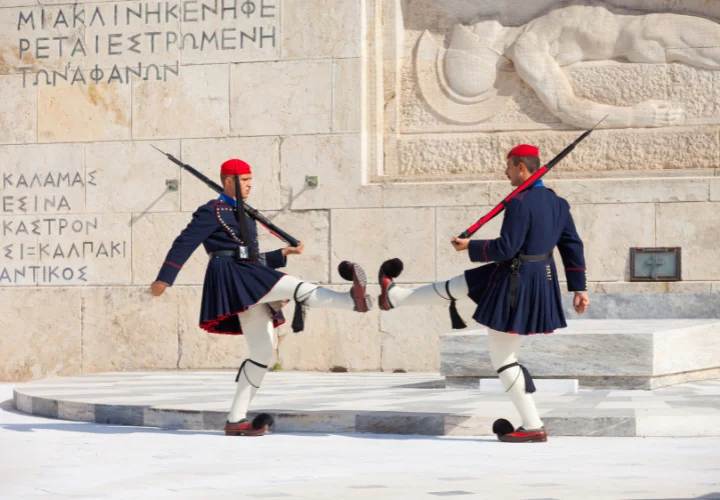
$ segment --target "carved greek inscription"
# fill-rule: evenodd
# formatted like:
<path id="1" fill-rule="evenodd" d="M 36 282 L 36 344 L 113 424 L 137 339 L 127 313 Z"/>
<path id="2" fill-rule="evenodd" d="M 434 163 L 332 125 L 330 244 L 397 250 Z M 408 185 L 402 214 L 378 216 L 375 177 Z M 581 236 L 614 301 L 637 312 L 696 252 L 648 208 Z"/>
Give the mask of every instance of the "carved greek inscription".
<path id="1" fill-rule="evenodd" d="M 179 60 L 172 63 L 122 62 L 126 55 L 154 56 L 160 54 L 172 56 L 181 52 L 188 55 L 212 51 L 243 52 L 257 52 L 278 47 L 279 0 L 183 0 L 176 1 L 116 3 L 112 4 L 60 6 L 54 9 L 36 7 L 19 9 L 17 21 L 18 40 L 17 55 L 19 61 L 29 58 L 41 61 L 61 58 L 68 63 L 60 70 L 38 69 L 34 66 L 18 66 L 17 71 L 23 74 L 23 86 L 87 85 L 91 83 L 129 84 L 134 76 L 143 80 L 166 81 L 180 74 Z M 82 37 L 58 36 L 37 36 L 41 31 L 79 28 L 111 27 L 110 32 Z M 109 64 L 95 64 L 88 68 L 83 66 L 83 59 L 89 56 L 103 57 Z"/>
<path id="2" fill-rule="evenodd" d="M 66 195 L 52 192 L 57 189 L 70 190 L 77 189 L 81 191 L 87 186 L 96 186 L 96 171 L 91 171 L 85 174 L 78 170 L 67 171 L 52 171 L 30 174 L 20 173 L 0 172 L 0 214 L 24 214 L 42 212 L 70 213 L 72 209 L 70 201 Z"/>
<path id="3" fill-rule="evenodd" d="M 57 284 L 62 285 L 83 284 L 92 282 L 89 267 L 102 270 L 102 266 L 90 266 L 90 264 L 129 258 L 129 242 L 108 233 L 107 229 L 102 227 L 101 216 L 76 213 L 78 207 L 73 207 L 70 200 L 80 198 L 74 194 L 77 190 L 83 195 L 87 186 L 97 186 L 96 172 L 75 170 L 21 174 L 1 171 L 0 167 L 0 286 Z"/>

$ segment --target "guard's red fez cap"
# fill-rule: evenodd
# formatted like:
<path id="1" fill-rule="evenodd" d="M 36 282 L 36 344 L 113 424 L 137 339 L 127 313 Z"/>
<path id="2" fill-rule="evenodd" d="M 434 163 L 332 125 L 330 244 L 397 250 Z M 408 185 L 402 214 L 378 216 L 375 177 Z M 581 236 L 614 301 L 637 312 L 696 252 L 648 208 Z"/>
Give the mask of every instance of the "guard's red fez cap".
<path id="1" fill-rule="evenodd" d="M 231 159 L 224 162 L 221 167 L 221 175 L 247 175 L 252 173 L 250 165 L 243 161 L 239 159 Z"/>
<path id="2" fill-rule="evenodd" d="M 507 157 L 508 159 L 514 156 L 523 157 L 539 157 L 539 151 L 537 147 L 530 145 L 526 144 L 522 144 L 515 147 L 508 153 Z"/>

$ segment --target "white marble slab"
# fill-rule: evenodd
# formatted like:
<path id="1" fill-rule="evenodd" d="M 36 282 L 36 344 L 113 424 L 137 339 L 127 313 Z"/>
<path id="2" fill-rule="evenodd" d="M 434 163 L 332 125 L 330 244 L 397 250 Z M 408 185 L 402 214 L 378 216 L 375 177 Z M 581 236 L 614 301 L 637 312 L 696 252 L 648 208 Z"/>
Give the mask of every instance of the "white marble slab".
<path id="1" fill-rule="evenodd" d="M 720 362 L 720 319 L 664 319 L 660 320 L 568 320 L 568 327 L 550 335 L 537 335 L 524 338 L 519 355 L 520 360 L 535 378 L 549 377 L 579 378 L 583 387 L 652 388 L 698 379 L 716 378 Z M 442 335 L 440 341 L 441 372 L 451 385 L 468 387 L 475 383 L 474 378 L 496 377 L 496 373 L 490 362 L 488 347 L 487 329 Z"/>

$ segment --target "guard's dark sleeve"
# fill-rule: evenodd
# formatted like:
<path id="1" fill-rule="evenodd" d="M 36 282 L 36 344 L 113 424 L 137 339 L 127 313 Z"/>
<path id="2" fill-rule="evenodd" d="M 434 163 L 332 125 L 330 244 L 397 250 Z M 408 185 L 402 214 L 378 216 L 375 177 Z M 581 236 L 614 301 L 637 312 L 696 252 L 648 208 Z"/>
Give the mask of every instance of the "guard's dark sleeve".
<path id="1" fill-rule="evenodd" d="M 507 204 L 499 238 L 491 240 L 472 240 L 469 245 L 469 257 L 472 262 L 495 262 L 509 260 L 517 254 L 524 241 L 529 228 L 530 216 L 527 208 L 522 204 L 520 200 L 514 199 Z"/>
<path id="2" fill-rule="evenodd" d="M 157 281 L 163 281 L 169 285 L 173 284 L 180 270 L 200 244 L 212 234 L 218 228 L 219 223 L 212 210 L 206 206 L 202 206 L 193 215 L 191 221 L 175 240 L 164 261 L 157 277 Z"/>
<path id="3" fill-rule="evenodd" d="M 282 249 L 278 249 L 270 252 L 265 252 L 260 254 L 260 261 L 265 265 L 270 268 L 275 269 L 281 268 L 286 266 L 287 262 L 287 258 L 282 254 Z"/>
<path id="4" fill-rule="evenodd" d="M 257 225 L 255 220 L 250 219 L 248 222 L 250 232 L 255 244 L 255 248 L 257 249 L 260 263 L 265 266 L 275 269 L 285 267 L 287 263 L 287 259 L 282 254 L 282 249 L 278 249 L 273 251 L 260 253 L 259 250 L 258 240 Z"/>
<path id="5" fill-rule="evenodd" d="M 587 290 L 586 275 L 586 266 L 584 254 L 584 245 L 578 234 L 568 205 L 568 210 L 567 219 L 562 233 L 560 239 L 557 244 L 565 269 L 568 290 L 572 292 Z"/>

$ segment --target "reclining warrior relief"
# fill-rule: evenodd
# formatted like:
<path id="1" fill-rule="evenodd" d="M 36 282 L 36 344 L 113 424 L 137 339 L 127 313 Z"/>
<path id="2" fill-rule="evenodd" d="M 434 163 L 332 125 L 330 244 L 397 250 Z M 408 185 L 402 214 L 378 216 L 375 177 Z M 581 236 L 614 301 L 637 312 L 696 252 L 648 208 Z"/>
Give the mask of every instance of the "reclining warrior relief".
<path id="1" fill-rule="evenodd" d="M 501 111 L 519 85 L 519 78 L 531 87 L 547 108 L 563 123 L 580 128 L 590 128 L 608 114 L 600 128 L 659 127 L 682 125 L 685 121 L 684 108 L 668 101 L 648 100 L 629 107 L 614 106 L 590 101 L 576 95 L 564 70 L 566 66 L 585 61 L 604 61 L 619 60 L 633 63 L 662 64 L 676 62 L 711 70 L 720 70 L 720 24 L 701 17 L 668 13 L 633 15 L 616 13 L 603 6 L 576 5 L 556 9 L 519 27 L 505 27 L 496 20 L 482 20 L 467 26 L 459 24 L 454 27 L 447 50 L 436 43 L 428 31 L 421 36 L 417 48 L 415 66 L 416 76 L 422 96 L 435 111 L 452 124 L 479 124 Z"/>

